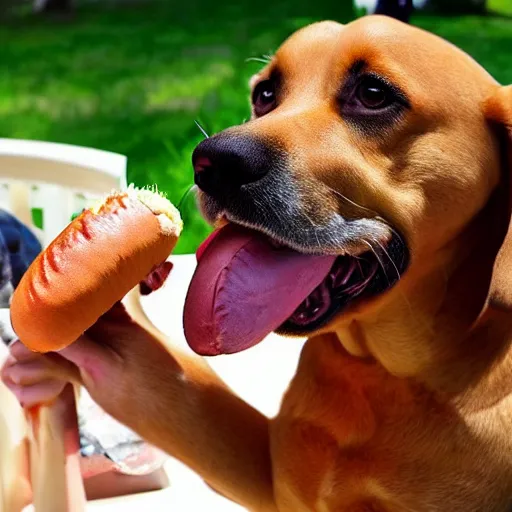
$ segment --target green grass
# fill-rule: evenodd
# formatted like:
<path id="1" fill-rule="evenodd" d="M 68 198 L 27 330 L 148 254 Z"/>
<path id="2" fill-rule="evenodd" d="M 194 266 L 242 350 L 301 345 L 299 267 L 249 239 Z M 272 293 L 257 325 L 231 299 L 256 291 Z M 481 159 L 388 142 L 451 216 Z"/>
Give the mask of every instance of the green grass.
<path id="1" fill-rule="evenodd" d="M 192 181 L 190 158 L 193 148 L 203 137 L 193 122 L 197 118 L 210 134 L 240 122 L 249 116 L 247 81 L 262 65 L 256 62 L 247 62 L 247 58 L 272 53 L 283 39 L 297 28 L 313 21 L 328 18 L 347 22 L 353 17 L 351 2 L 328 0 L 295 0 L 290 2 L 242 0 L 219 4 L 205 0 L 174 2 L 167 0 L 149 0 L 143 3 L 114 8 L 104 4 L 80 9 L 72 21 L 52 21 L 20 16 L 0 26 L 0 136 L 53 141 L 89 146 L 122 153 L 129 157 L 129 180 L 139 185 L 157 183 L 176 205 Z M 417 16 L 413 22 L 447 38 L 470 53 L 502 82 L 512 82 L 512 70 L 508 48 L 512 47 L 512 19 L 492 17 L 441 18 Z M 177 252 L 191 252 L 209 230 L 197 213 L 191 196 L 184 203 L 183 214 L 186 225 Z M 504 13 L 512 0 L 492 0 Z"/>
<path id="2" fill-rule="evenodd" d="M 488 8 L 502 14 L 508 15 L 512 15 L 512 0 L 488 0 Z"/>

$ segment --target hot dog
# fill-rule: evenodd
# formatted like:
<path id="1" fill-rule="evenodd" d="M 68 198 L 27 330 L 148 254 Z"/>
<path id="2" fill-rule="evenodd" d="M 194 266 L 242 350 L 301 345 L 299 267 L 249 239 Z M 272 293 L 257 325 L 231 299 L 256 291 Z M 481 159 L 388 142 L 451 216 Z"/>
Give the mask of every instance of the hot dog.
<path id="1" fill-rule="evenodd" d="M 178 210 L 166 199 L 156 192 L 131 188 L 124 192 L 113 192 L 103 202 L 85 211 L 72 221 L 52 243 L 35 260 L 23 277 L 13 296 L 10 310 L 13 329 L 27 347 L 38 352 L 56 351 L 72 343 L 99 318 L 170 255 L 181 233 L 182 223 Z"/>

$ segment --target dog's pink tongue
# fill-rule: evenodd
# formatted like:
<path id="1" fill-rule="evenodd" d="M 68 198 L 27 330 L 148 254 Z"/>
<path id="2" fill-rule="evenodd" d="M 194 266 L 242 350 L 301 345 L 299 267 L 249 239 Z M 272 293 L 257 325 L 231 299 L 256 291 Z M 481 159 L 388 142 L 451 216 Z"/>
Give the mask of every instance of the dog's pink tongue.
<path id="1" fill-rule="evenodd" d="M 187 342 L 196 353 L 203 355 L 214 355 L 238 352 L 257 344 L 268 334 L 279 327 L 297 308 L 301 303 L 324 279 L 335 260 L 335 256 L 315 256 L 302 254 L 289 249 L 273 248 L 266 237 L 256 232 L 230 224 L 214 234 L 203 244 L 198 252 L 198 265 L 188 291 L 184 312 L 184 328 Z"/>

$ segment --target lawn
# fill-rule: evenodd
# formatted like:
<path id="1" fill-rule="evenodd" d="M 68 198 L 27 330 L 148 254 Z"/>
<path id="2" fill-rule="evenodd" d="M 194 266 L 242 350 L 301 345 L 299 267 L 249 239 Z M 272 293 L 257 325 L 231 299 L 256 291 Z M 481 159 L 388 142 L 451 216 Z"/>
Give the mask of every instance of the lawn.
<path id="1" fill-rule="evenodd" d="M 283 39 L 297 28 L 313 21 L 328 18 L 346 22 L 353 17 L 351 2 L 337 0 L 251 1 L 243 0 L 217 4 L 208 0 L 173 1 L 169 0 L 148 0 L 142 3 L 109 8 L 104 2 L 79 10 L 73 20 L 51 21 L 21 15 L 0 25 L 0 136 L 53 141 L 96 147 L 125 154 L 129 159 L 129 180 L 139 185 L 157 183 L 176 204 L 193 181 L 189 155 L 202 137 L 194 122 L 197 118 L 210 134 L 241 122 L 249 115 L 247 81 L 262 64 L 246 59 L 272 53 Z M 416 16 L 413 22 L 450 40 L 471 54 L 502 82 L 512 83 L 509 49 L 512 45 L 512 19 L 504 17 L 482 17 L 447 18 Z M 195 210 L 193 198 L 189 196 L 182 205 L 186 228 L 177 252 L 192 252 L 209 230 Z M 512 0 L 492 0 L 493 6 L 506 13 Z"/>

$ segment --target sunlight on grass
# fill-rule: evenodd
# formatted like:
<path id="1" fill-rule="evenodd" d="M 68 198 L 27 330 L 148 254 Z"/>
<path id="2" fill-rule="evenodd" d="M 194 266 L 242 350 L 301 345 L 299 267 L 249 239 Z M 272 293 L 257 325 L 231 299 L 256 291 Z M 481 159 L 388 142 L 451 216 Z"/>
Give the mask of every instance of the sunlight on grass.
<path id="1" fill-rule="evenodd" d="M 38 19 L 30 16 L 18 17 L 0 27 L 0 117 L 0 136 L 63 142 L 119 152 L 129 157 L 129 179 L 139 186 L 156 183 L 176 205 L 193 181 L 190 158 L 194 147 L 204 137 L 194 123 L 197 118 L 210 134 L 244 121 L 249 116 L 248 79 L 264 64 L 246 59 L 273 53 L 284 39 L 297 28 L 321 19 L 336 19 L 345 23 L 354 17 L 351 1 L 329 0 L 283 2 L 242 0 L 236 3 L 214 4 L 205 0 L 194 0 L 178 4 L 164 0 L 148 0 L 144 3 L 115 8 L 100 3 L 79 10 L 74 19 L 64 22 Z M 432 16 L 415 16 L 414 23 L 441 35 L 469 52 L 503 83 L 512 82 L 509 49 L 512 45 L 512 19 L 490 17 L 441 18 Z M 185 228 L 176 252 L 193 252 L 209 230 L 196 211 L 193 195 L 188 195 L 182 209 Z M 501 12 L 509 12 L 510 0 L 491 0 L 490 5 Z"/>
<path id="2" fill-rule="evenodd" d="M 493 11 L 499 13 L 503 14 L 512 15 L 512 0 L 488 0 L 488 8 Z"/>
<path id="3" fill-rule="evenodd" d="M 228 63 L 217 62 L 206 66 L 205 68 L 197 70 L 195 76 L 172 73 L 168 73 L 161 75 L 158 79 L 147 84 L 145 88 L 146 92 L 146 108 L 148 112 L 159 110 L 185 110 L 196 111 L 200 106 L 201 98 L 211 91 L 219 87 L 223 81 L 232 77 L 234 73 L 232 66 Z"/>

